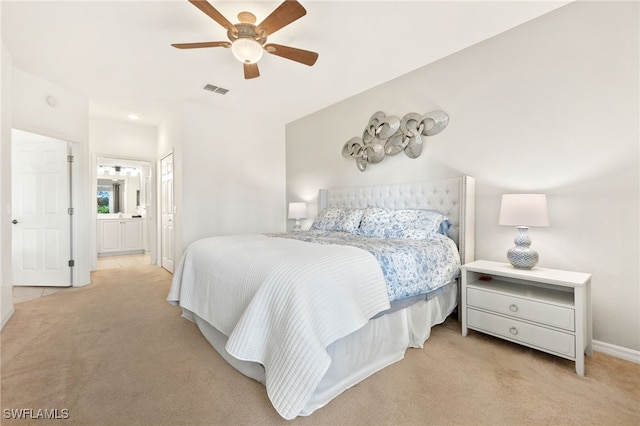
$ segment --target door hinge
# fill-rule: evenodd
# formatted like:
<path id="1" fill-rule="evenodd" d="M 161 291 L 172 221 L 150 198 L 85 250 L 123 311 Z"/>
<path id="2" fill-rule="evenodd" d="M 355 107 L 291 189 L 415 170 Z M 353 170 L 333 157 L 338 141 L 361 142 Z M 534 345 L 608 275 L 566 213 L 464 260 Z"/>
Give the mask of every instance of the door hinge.
<path id="1" fill-rule="evenodd" d="M 73 215 L 74 213 L 74 208 L 70 207 L 72 208 L 68 208 L 68 213 L 69 215 Z"/>
<path id="2" fill-rule="evenodd" d="M 73 155 L 69 155 L 67 156 L 67 160 L 69 163 L 73 163 L 74 161 L 74 157 Z"/>
<path id="3" fill-rule="evenodd" d="M 68 266 L 70 267 L 74 267 L 75 265 L 75 264 L 74 260 L 69 260 L 68 262 Z"/>

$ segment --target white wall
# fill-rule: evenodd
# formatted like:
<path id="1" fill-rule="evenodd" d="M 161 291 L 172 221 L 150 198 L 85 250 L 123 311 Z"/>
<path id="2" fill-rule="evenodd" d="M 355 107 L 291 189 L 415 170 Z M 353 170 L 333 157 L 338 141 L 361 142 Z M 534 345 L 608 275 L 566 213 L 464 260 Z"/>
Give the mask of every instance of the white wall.
<path id="1" fill-rule="evenodd" d="M 12 58 L 2 42 L 1 46 L 0 71 L 0 188 L 0 322 L 0 329 L 7 323 L 14 311 L 12 300 L 12 275 L 11 252 L 12 248 L 11 235 L 11 134 L 11 94 Z M 2 8 L 0 4 L 0 21 Z"/>
<path id="2" fill-rule="evenodd" d="M 91 118 L 89 122 L 89 141 L 92 153 L 98 156 L 104 156 L 120 158 L 126 158 L 141 159 L 154 162 L 157 157 L 158 133 L 157 127 L 121 121 L 99 118 Z"/>
<path id="3" fill-rule="evenodd" d="M 177 220 L 181 225 L 180 235 L 176 235 L 176 260 L 180 258 L 183 248 L 196 239 L 208 236 L 252 232 L 275 232 L 284 231 L 285 217 L 285 147 L 284 124 L 257 117 L 248 117 L 239 112 L 223 111 L 187 102 L 183 107 L 181 140 L 173 144 L 179 148 L 174 159 L 176 172 L 181 175 L 175 180 L 176 202 L 179 203 Z"/>
<path id="4" fill-rule="evenodd" d="M 592 273 L 594 340 L 640 352 L 639 197 L 639 135 L 638 2 L 589 2 L 578 1 L 509 31 L 287 125 L 287 201 L 313 200 L 319 187 L 362 185 L 423 180 L 463 173 L 477 178 L 476 258 L 506 261 L 506 250 L 513 245 L 515 229 L 497 226 L 501 193 L 538 191 L 548 193 L 551 227 L 531 229 L 532 245 L 540 252 L 540 266 Z M 371 115 L 377 110 L 400 116 L 410 112 L 424 113 L 440 108 L 450 115 L 450 124 L 441 134 L 427 138 L 422 156 L 412 160 L 400 153 L 359 173 L 353 160 L 341 157 L 342 144 L 361 134 Z"/>
<path id="5" fill-rule="evenodd" d="M 53 83 L 18 68 L 13 68 L 13 121 L 12 126 L 19 129 L 76 143 L 88 144 L 88 99 L 82 96 L 69 91 Z M 57 98 L 57 107 L 51 107 L 46 101 L 49 96 Z"/>

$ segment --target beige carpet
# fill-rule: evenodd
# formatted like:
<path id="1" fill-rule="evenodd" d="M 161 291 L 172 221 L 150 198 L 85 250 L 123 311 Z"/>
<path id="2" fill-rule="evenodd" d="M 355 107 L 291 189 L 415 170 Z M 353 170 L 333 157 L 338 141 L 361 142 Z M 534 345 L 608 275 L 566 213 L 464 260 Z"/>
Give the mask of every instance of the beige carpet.
<path id="1" fill-rule="evenodd" d="M 93 284 L 16 305 L 16 312 L 1 334 L 1 424 L 130 425 L 228 425 L 285 424 L 318 425 L 470 425 L 474 424 L 501 425 L 533 424 L 538 425 L 640 425 L 640 365 L 596 353 L 586 361 L 586 378 L 577 377 L 572 362 L 472 332 L 465 338 L 461 337 L 459 324 L 452 320 L 435 328 L 424 349 L 409 349 L 404 359 L 355 386 L 309 417 L 302 417 L 288 422 L 279 417 L 268 401 L 264 386 L 236 372 L 210 347 L 193 324 L 180 317 L 180 310 L 165 303 L 171 275 L 155 265 L 95 272 L 92 276 Z M 57 410 L 58 416 L 69 415 L 65 420 L 7 420 L 11 409 L 32 409 L 35 417 L 38 409 Z"/>

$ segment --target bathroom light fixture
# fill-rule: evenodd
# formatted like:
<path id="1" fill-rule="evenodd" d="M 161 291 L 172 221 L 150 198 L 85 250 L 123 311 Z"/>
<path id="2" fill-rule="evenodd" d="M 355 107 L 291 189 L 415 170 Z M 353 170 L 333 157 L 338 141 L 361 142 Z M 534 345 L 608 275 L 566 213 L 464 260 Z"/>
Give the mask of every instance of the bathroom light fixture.
<path id="1" fill-rule="evenodd" d="M 530 248 L 531 240 L 527 233 L 530 226 L 549 226 L 549 221 L 547 207 L 547 200 L 545 194 L 503 194 L 502 196 L 499 219 L 499 225 L 507 225 L 516 226 L 518 232 L 514 240 L 515 246 L 508 250 L 507 257 L 512 265 L 516 268 L 521 269 L 530 269 L 538 263 L 539 257 L 538 252 Z"/>
<path id="2" fill-rule="evenodd" d="M 137 167 L 112 166 L 98 165 L 97 170 L 97 175 L 103 175 L 107 173 L 111 176 L 118 174 L 121 176 L 131 175 L 130 176 L 134 177 L 138 176 L 141 172 Z"/>
<path id="3" fill-rule="evenodd" d="M 133 113 L 129 113 L 127 117 L 131 120 L 137 120 L 139 119 L 138 115 L 137 115 Z"/>
<path id="4" fill-rule="evenodd" d="M 295 219 L 295 222 L 293 230 L 296 231 L 300 231 L 301 229 L 300 219 L 303 219 L 307 217 L 307 206 L 305 202 L 289 202 L 289 208 L 288 219 Z"/>

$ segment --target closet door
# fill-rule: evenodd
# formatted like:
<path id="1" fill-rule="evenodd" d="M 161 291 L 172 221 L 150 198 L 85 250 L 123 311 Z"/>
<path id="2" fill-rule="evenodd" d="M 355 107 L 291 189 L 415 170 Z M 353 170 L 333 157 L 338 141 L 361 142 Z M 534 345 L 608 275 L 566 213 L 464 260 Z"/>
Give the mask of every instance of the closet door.
<path id="1" fill-rule="evenodd" d="M 174 270 L 174 217 L 175 211 L 174 200 L 173 177 L 173 155 L 172 153 L 161 159 L 161 266 L 171 272 Z"/>

